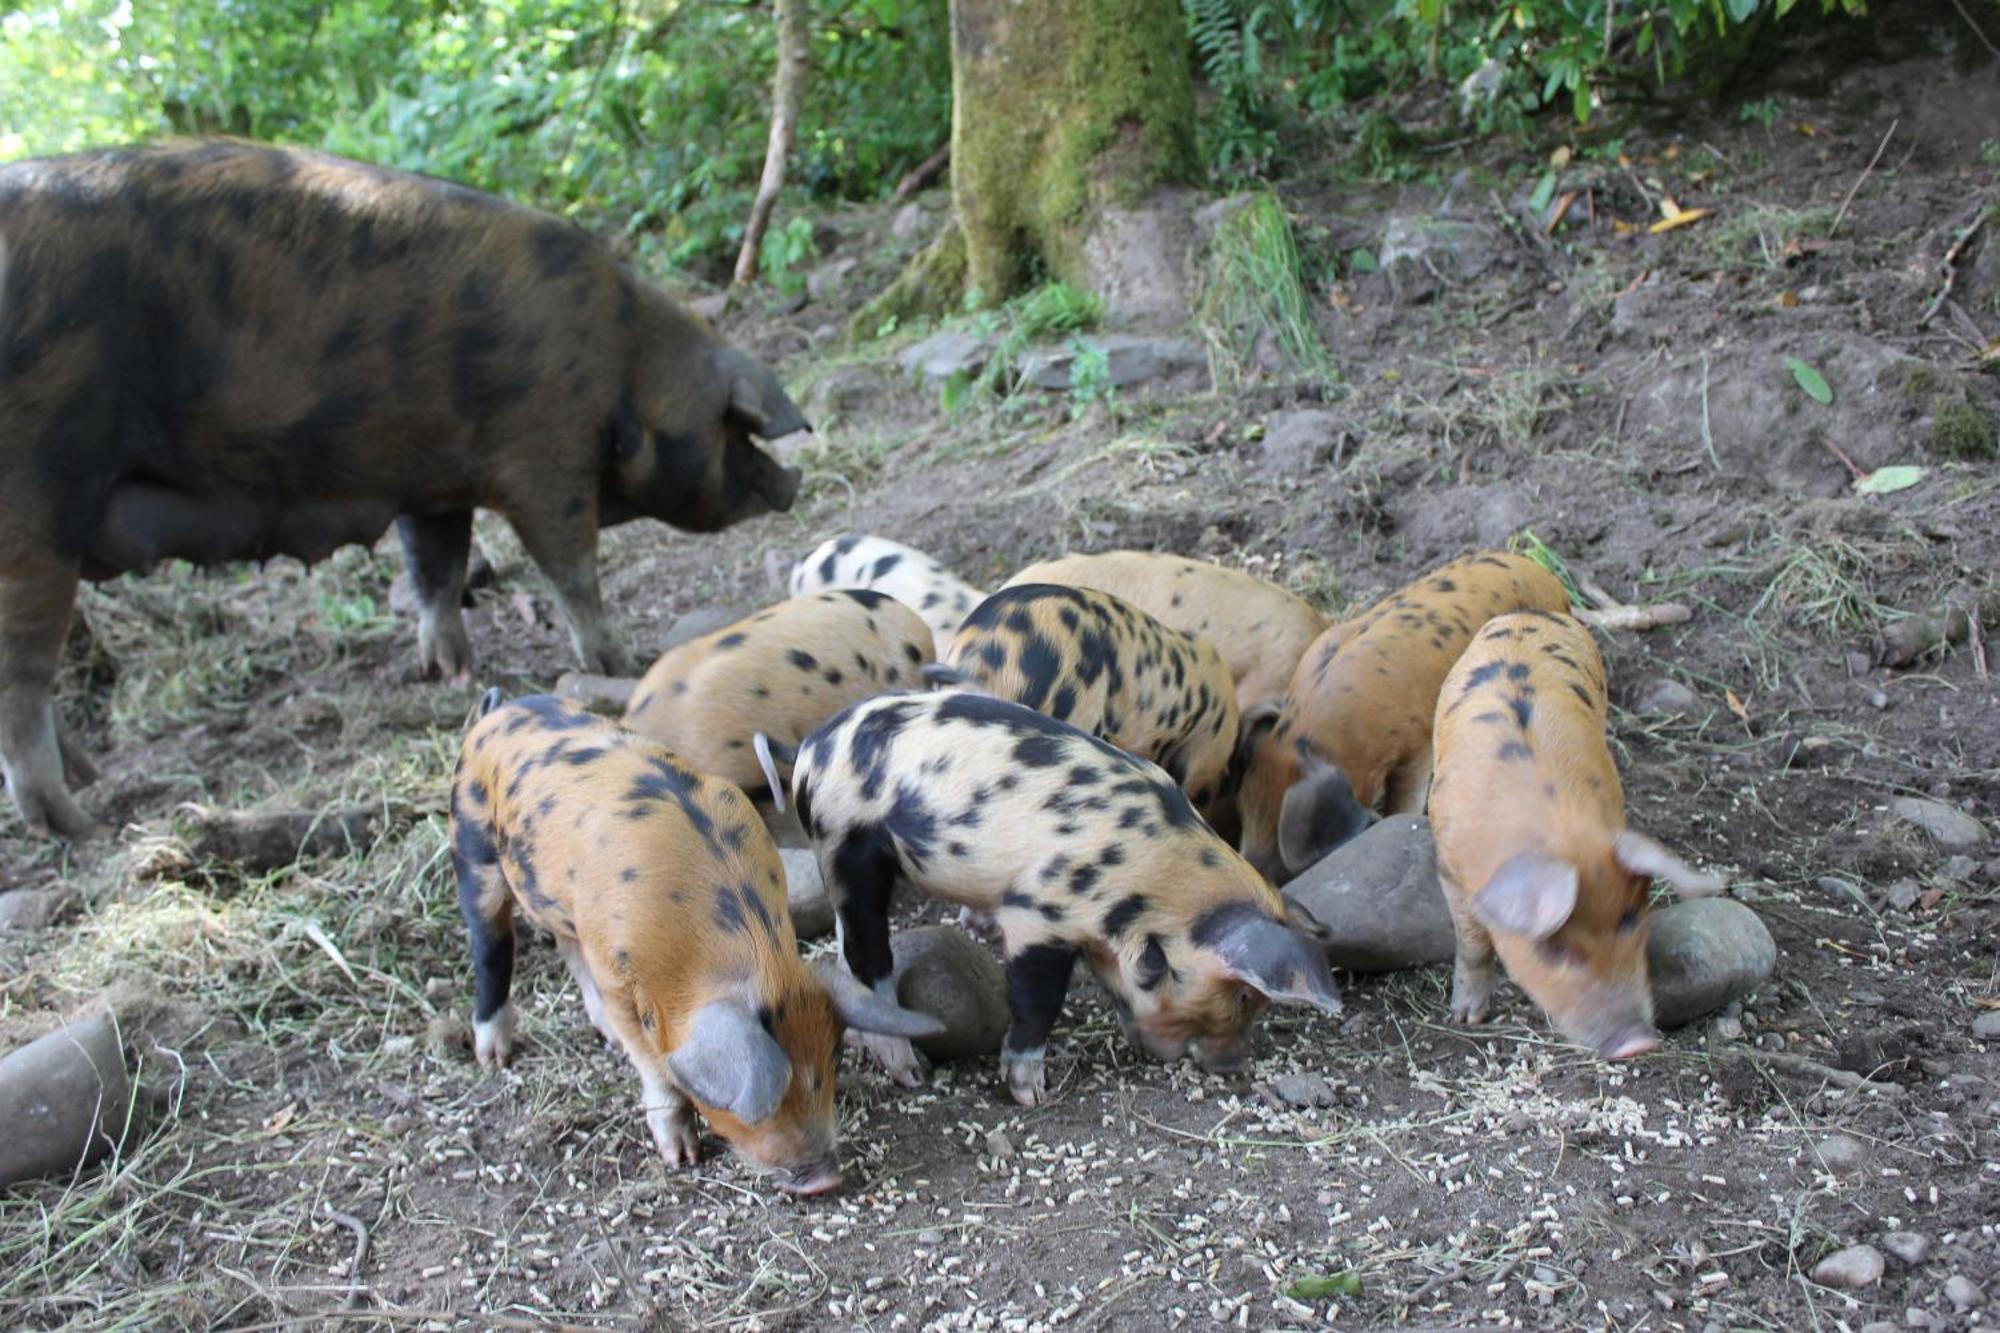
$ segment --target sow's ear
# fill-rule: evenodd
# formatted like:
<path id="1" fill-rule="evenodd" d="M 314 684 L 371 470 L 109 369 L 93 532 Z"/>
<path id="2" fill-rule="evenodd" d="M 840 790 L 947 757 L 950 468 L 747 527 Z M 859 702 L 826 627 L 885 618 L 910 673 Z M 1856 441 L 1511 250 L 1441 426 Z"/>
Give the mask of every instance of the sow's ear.
<path id="1" fill-rule="evenodd" d="M 1309 751 L 1305 757 L 1303 776 L 1287 790 L 1281 805 L 1278 830 L 1280 855 L 1288 874 L 1296 875 L 1367 828 L 1377 816 L 1359 803 L 1346 776 L 1339 767 Z"/>
<path id="2" fill-rule="evenodd" d="M 723 1109 L 747 1124 L 757 1124 L 774 1114 L 791 1082 L 792 1068 L 784 1050 L 743 1004 L 716 1000 L 696 1010 L 685 1041 L 667 1055 L 667 1067 L 680 1086 L 701 1103 Z"/>
<path id="3" fill-rule="evenodd" d="M 739 349 L 725 346 L 714 353 L 716 373 L 729 385 L 730 411 L 760 437 L 770 440 L 811 428 L 801 412 L 788 396 L 774 373 L 760 361 Z"/>
<path id="4" fill-rule="evenodd" d="M 1719 877 L 1699 873 L 1650 837 L 1632 830 L 1624 830 L 1614 839 L 1613 856 L 1630 873 L 1666 882 L 1685 897 L 1712 896 L 1723 891 L 1727 884 Z"/>
<path id="5" fill-rule="evenodd" d="M 835 965 L 820 963 L 813 968 L 828 991 L 837 1013 L 846 1026 L 861 1032 L 905 1038 L 922 1038 L 940 1035 L 944 1030 L 943 1023 L 930 1015 L 902 1007 L 866 988 L 846 970 Z"/>
<path id="6" fill-rule="evenodd" d="M 1488 927 L 1538 940 L 1546 939 L 1560 929 L 1575 909 L 1578 893 L 1578 875 L 1574 866 L 1543 853 L 1526 851 L 1504 862 L 1485 886 L 1470 900 L 1474 913 Z"/>
<path id="7" fill-rule="evenodd" d="M 1190 935 L 1195 943 L 1212 951 L 1226 976 L 1258 991 L 1274 1004 L 1312 1006 L 1329 1015 L 1340 1013 L 1342 1004 L 1323 951 L 1304 936 L 1249 903 L 1236 903 L 1217 909 L 1197 921 Z"/>

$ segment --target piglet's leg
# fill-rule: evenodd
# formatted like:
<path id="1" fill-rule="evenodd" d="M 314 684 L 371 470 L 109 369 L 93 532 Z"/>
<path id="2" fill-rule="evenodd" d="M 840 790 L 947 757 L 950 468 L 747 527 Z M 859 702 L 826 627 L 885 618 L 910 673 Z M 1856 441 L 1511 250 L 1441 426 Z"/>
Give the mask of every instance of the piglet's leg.
<path id="1" fill-rule="evenodd" d="M 419 609 L 419 669 L 425 676 L 461 683 L 469 680 L 473 657 L 461 610 L 469 556 L 473 513 L 469 510 L 449 514 L 399 517 L 396 524 Z"/>
<path id="2" fill-rule="evenodd" d="M 604 998 L 588 965 L 584 959 L 579 944 L 573 939 L 558 940 L 558 951 L 578 986 L 589 1020 L 608 1044 L 616 1044 L 618 1039 L 608 1020 Z"/>
<path id="3" fill-rule="evenodd" d="M 548 512 L 539 504 L 533 511 L 511 513 L 512 523 L 532 559 L 549 579 L 567 620 L 577 658 L 584 671 L 613 676 L 635 675 L 624 652 L 611 642 L 599 589 L 597 550 L 598 534 L 594 509 L 586 505 L 580 513 L 570 515 Z"/>
<path id="4" fill-rule="evenodd" d="M 1454 1023 L 1469 1025 L 1483 1022 L 1487 1014 L 1496 980 L 1495 952 L 1490 932 L 1474 918 L 1470 910 L 1459 906 L 1463 896 L 1454 884 L 1446 881 L 1444 889 L 1454 922 L 1456 945 L 1450 1016 Z"/>
<path id="5" fill-rule="evenodd" d="M 510 995 L 515 956 L 512 894 L 498 863 L 497 849 L 483 811 L 461 809 L 463 794 L 455 793 L 452 823 L 453 863 L 457 878 L 461 911 L 467 927 L 475 978 L 474 1036 L 475 1054 L 481 1066 L 491 1069 L 505 1066 L 511 1059 L 516 1016 Z"/>
<path id="6" fill-rule="evenodd" d="M 53 684 L 78 582 L 75 569 L 52 566 L 25 574 L 0 577 L 0 772 L 28 827 L 74 841 L 96 832 L 97 824 L 72 798 L 64 780 L 66 751 L 52 703 Z"/>
<path id="7" fill-rule="evenodd" d="M 1006 965 L 1006 982 L 1011 1022 L 1002 1046 L 1001 1071 L 1016 1102 L 1025 1106 L 1041 1105 L 1050 1098 L 1046 1086 L 1045 1059 L 1048 1036 L 1063 1004 L 1078 954 L 1073 948 L 1038 943 L 1008 957 Z"/>
<path id="8" fill-rule="evenodd" d="M 640 1077 L 643 1108 L 650 1136 L 668 1166 L 692 1166 L 700 1161 L 700 1125 L 694 1106 L 666 1074 L 664 1053 L 656 1049 L 657 1018 L 642 1019 L 629 991 L 614 986 L 613 994 L 602 997 L 605 1018 L 617 1043 L 623 1047 Z"/>
<path id="9" fill-rule="evenodd" d="M 822 855 L 822 872 L 837 913 L 841 951 L 852 975 L 891 1005 L 896 1005 L 888 913 L 899 870 L 892 840 L 884 829 L 857 828 L 851 831 L 829 855 Z M 926 1063 L 907 1038 L 849 1030 L 847 1041 L 868 1054 L 895 1082 L 908 1087 L 919 1086 Z"/>

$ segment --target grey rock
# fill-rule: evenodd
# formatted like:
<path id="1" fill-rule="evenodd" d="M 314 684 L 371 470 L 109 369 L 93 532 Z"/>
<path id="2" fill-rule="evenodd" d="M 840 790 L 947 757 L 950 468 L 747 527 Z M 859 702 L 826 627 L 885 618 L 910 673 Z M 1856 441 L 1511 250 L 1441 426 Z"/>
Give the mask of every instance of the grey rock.
<path id="1" fill-rule="evenodd" d="M 1083 285 L 1103 297 L 1110 326 L 1123 329 L 1169 329 L 1183 327 L 1191 318 L 1192 259 L 1198 237 L 1194 216 L 1203 196 L 1193 190 L 1159 189 L 1130 207 L 1114 206 L 1101 209 L 1083 243 Z"/>
<path id="2" fill-rule="evenodd" d="M 897 933 L 892 940 L 896 992 L 901 1005 L 938 1018 L 945 1026 L 943 1034 L 915 1041 L 917 1049 L 936 1061 L 987 1055 L 997 1052 L 1009 1023 L 1004 976 L 1001 966 L 987 949 L 950 926 L 925 926 Z"/>
<path id="3" fill-rule="evenodd" d="M 1703 716 L 1713 711 L 1712 706 L 1706 705 L 1695 691 L 1683 683 L 1668 677 L 1656 676 L 1641 682 L 1634 691 L 1633 700 L 1635 711 L 1666 716 Z"/>
<path id="4" fill-rule="evenodd" d="M 1475 279 L 1500 263 L 1509 249 L 1505 238 L 1498 228 L 1487 224 L 1421 215 L 1397 215 L 1388 221 L 1377 255 L 1398 304 L 1414 304 L 1430 300 L 1451 285 Z"/>
<path id="5" fill-rule="evenodd" d="M 1743 1024 L 1739 1019 L 1725 1015 L 1716 1018 L 1710 1025 L 1710 1037 L 1712 1042 L 1721 1043 L 1740 1041 L 1744 1034 Z"/>
<path id="6" fill-rule="evenodd" d="M 711 604 L 695 608 L 677 617 L 666 632 L 660 648 L 661 653 L 728 626 L 741 617 L 738 612 L 723 606 Z"/>
<path id="7" fill-rule="evenodd" d="M 1759 1048 L 1771 1051 L 1781 1051 L 1785 1049 L 1787 1043 L 1781 1033 L 1767 1032 L 1759 1036 L 1756 1043 Z"/>
<path id="8" fill-rule="evenodd" d="M 1937 801 L 1914 797 L 1899 797 L 1891 803 L 1891 812 L 1898 818 L 1924 830 L 1938 846 L 1948 851 L 1960 852 L 1983 846 L 1989 835 L 1977 819 L 1954 807 Z"/>
<path id="9" fill-rule="evenodd" d="M 19 889 L 0 894 L 0 932 L 37 929 L 53 924 L 79 902 L 79 894 L 70 887 L 60 885 L 52 887 L 33 889 Z"/>
<path id="10" fill-rule="evenodd" d="M 867 366 L 849 365 L 834 368 L 812 386 L 806 395 L 808 409 L 816 422 L 826 418 L 853 416 L 870 408 L 881 398 L 887 387 L 878 373 Z"/>
<path id="11" fill-rule="evenodd" d="M 975 375 L 982 369 L 991 353 L 992 341 L 987 338 L 966 332 L 944 331 L 933 335 L 903 350 L 898 356 L 898 362 L 906 374 L 914 378 L 932 381 L 943 381 L 955 374 Z"/>
<path id="12" fill-rule="evenodd" d="M 1721 897 L 1676 902 L 1653 913 L 1646 947 L 1657 1025 L 1671 1028 L 1691 1021 L 1742 997 L 1770 974 L 1776 963 L 1776 947 L 1768 929 L 1754 911 L 1736 900 Z"/>
<path id="13" fill-rule="evenodd" d="M 807 277 L 806 288 L 808 294 L 813 301 L 830 301 L 838 298 L 845 286 L 848 276 L 861 263 L 857 257 L 847 256 L 832 259 L 814 269 Z"/>
<path id="14" fill-rule="evenodd" d="M 1418 815 L 1396 815 L 1381 820 L 1304 871 L 1281 890 L 1288 902 L 1310 919 L 1334 966 L 1362 972 L 1382 971 L 1449 960 L 1455 956 L 1456 937 L 1437 871 L 1434 846 L 1428 822 Z"/>
<path id="15" fill-rule="evenodd" d="M 1860 1290 L 1879 1283 L 1885 1268 L 1883 1255 L 1872 1246 L 1860 1244 L 1844 1248 L 1825 1257 L 1812 1269 L 1812 1280 L 1822 1285 L 1847 1290 Z"/>
<path id="16" fill-rule="evenodd" d="M 1904 1325 L 1909 1328 L 1920 1329 L 1932 1327 L 1935 1321 L 1928 1312 L 1919 1307 L 1906 1307 Z"/>
<path id="17" fill-rule="evenodd" d="M 110 1015 L 101 1013 L 77 1020 L 0 1058 L 0 1124 L 8 1127 L 0 1139 L 0 1187 L 39 1177 L 68 1174 L 108 1153 L 121 1141 L 129 1124 L 131 1085 L 117 1028 Z"/>
<path id="18" fill-rule="evenodd" d="M 1286 473 L 1302 474 L 1321 466 L 1330 460 L 1336 451 L 1342 430 L 1342 419 L 1334 413 L 1317 409 L 1301 409 L 1276 412 L 1266 418 L 1261 453 L 1265 462 Z"/>
<path id="19" fill-rule="evenodd" d="M 1881 1247 L 1906 1265 L 1915 1266 L 1923 1262 L 1929 1255 L 1932 1244 L 1930 1237 L 1919 1232 L 1897 1231 L 1884 1234 L 1881 1239 Z"/>
<path id="20" fill-rule="evenodd" d="M 1857 905 L 1865 908 L 1869 907 L 1867 895 L 1860 886 L 1841 876 L 1828 875 L 1816 878 L 1814 882 L 1816 888 L 1834 898 L 1839 899 L 1843 898 Z"/>
<path id="21" fill-rule="evenodd" d="M 1915 906 L 1921 895 L 1921 887 L 1916 880 L 1909 878 L 1901 878 L 1891 883 L 1884 892 L 1884 902 L 1887 907 L 1900 912 L 1907 912 Z"/>
<path id="22" fill-rule="evenodd" d="M 1323 1077 L 1312 1073 L 1294 1072 L 1278 1077 L 1272 1084 L 1272 1091 L 1283 1101 L 1294 1106 L 1312 1108 L 1333 1106 L 1336 1100 L 1334 1090 Z"/>
<path id="23" fill-rule="evenodd" d="M 1114 387 L 1122 388 L 1184 371 L 1199 370 L 1207 374 L 1207 356 L 1201 345 L 1189 339 L 1112 333 L 1081 338 L 1081 344 L 1104 354 L 1109 381 Z M 1072 386 L 1077 345 L 1067 342 L 1060 346 L 1036 349 L 1021 357 L 1020 373 L 1024 382 L 1044 389 L 1066 390 Z"/>
<path id="24" fill-rule="evenodd" d="M 1944 1283 L 1944 1294 L 1956 1312 L 1964 1313 L 1980 1305 L 1983 1301 L 1983 1290 L 1970 1279 L 1961 1274 L 1954 1274 Z"/>
<path id="25" fill-rule="evenodd" d="M 1017 1150 L 1009 1137 L 1003 1130 L 995 1129 L 987 1135 L 984 1142 L 986 1154 L 997 1159 L 1013 1158 Z"/>
<path id="26" fill-rule="evenodd" d="M 713 322 L 721 318 L 730 308 L 732 293 L 728 288 L 723 291 L 689 298 L 685 302 L 686 307 L 708 321 Z"/>
<path id="27" fill-rule="evenodd" d="M 1969 882 L 1978 871 L 1977 862 L 1971 857 L 1963 854 L 1950 857 L 1939 869 L 1940 877 L 1958 883 Z"/>
<path id="28" fill-rule="evenodd" d="M 823 882 L 816 854 L 809 848 L 781 847 L 779 851 L 787 887 L 789 911 L 797 938 L 803 941 L 821 938 L 834 930 L 835 912 Z"/>
<path id="29" fill-rule="evenodd" d="M 891 223 L 891 235 L 895 240 L 906 244 L 917 241 L 925 235 L 930 225 L 929 215 L 920 203 L 910 202 L 899 209 Z"/>
<path id="30" fill-rule="evenodd" d="M 919 1230 L 914 1237 L 919 1245 L 936 1246 L 942 1244 L 944 1240 L 944 1234 L 939 1230 L 931 1228 Z"/>
<path id="31" fill-rule="evenodd" d="M 1900 1326 L 1892 1321 L 1880 1320 L 1866 1323 L 1861 1326 L 1860 1333 L 1899 1333 Z"/>
<path id="32" fill-rule="evenodd" d="M 1978 1015 L 1973 1021 L 1971 1027 L 1973 1035 L 1980 1040 L 2000 1040 L 2000 1010 L 1988 1010 Z"/>
<path id="33" fill-rule="evenodd" d="M 1862 1170 L 1868 1165 L 1870 1157 L 1867 1147 L 1858 1140 L 1846 1135 L 1833 1135 L 1821 1140 L 1814 1148 L 1815 1159 L 1828 1170 L 1836 1174 L 1844 1174 Z"/>

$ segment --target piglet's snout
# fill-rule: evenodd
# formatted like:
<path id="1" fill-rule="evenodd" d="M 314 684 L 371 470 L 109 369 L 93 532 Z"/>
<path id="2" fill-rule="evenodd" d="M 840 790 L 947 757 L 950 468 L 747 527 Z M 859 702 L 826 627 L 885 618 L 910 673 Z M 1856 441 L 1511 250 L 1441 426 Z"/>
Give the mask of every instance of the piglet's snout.
<path id="1" fill-rule="evenodd" d="M 1610 1060 L 1629 1059 L 1649 1052 L 1659 1047 L 1661 1036 L 1657 1030 L 1645 1023 L 1622 1029 L 1604 1041 L 1599 1048 L 1600 1054 Z"/>
<path id="2" fill-rule="evenodd" d="M 838 1188 L 843 1182 L 837 1161 L 830 1157 L 786 1171 L 781 1181 L 781 1188 L 790 1193 L 802 1196 L 818 1195 Z"/>

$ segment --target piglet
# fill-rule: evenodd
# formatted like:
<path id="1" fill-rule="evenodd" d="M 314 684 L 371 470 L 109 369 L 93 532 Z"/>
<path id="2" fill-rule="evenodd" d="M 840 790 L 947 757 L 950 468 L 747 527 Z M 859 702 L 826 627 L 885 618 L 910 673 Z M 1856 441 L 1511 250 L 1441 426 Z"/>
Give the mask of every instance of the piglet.
<path id="1" fill-rule="evenodd" d="M 1605 740 L 1607 675 L 1589 630 L 1571 616 L 1536 611 L 1504 615 L 1488 621 L 1445 679 L 1436 704 L 1430 810 L 1440 873 L 1458 937 L 1450 1016 L 1458 1023 L 1478 1023 L 1487 1013 L 1495 978 L 1494 954 L 1564 1035 L 1612 1060 L 1640 1054 L 1657 1046 L 1646 960 L 1648 886 L 1656 878 L 1687 895 L 1719 893 L 1722 882 L 1696 872 L 1649 837 L 1627 828 L 1620 781 Z"/>
<path id="2" fill-rule="evenodd" d="M 872 589 L 892 596 L 918 612 L 933 631 L 934 654 L 941 657 L 968 612 L 987 594 L 960 579 L 935 557 L 885 537 L 847 533 L 825 541 L 793 568 L 788 587 L 793 598 L 819 591 L 843 588 Z"/>
<path id="3" fill-rule="evenodd" d="M 840 1184 L 834 1117 L 835 1059 L 843 1025 L 905 1039 L 935 1033 L 940 1025 L 858 985 L 837 968 L 811 969 L 798 956 L 779 855 L 747 797 L 733 785 L 696 772 L 664 748 L 551 695 L 505 701 L 493 690 L 465 739 L 452 788 L 451 847 L 475 971 L 474 1049 L 482 1066 L 503 1066 L 512 1056 L 515 1015 L 511 1000 L 515 908 L 552 932 L 598 1032 L 624 1049 L 639 1072 L 649 1130 L 668 1164 L 692 1164 L 700 1158 L 696 1109 L 740 1154 L 793 1194 L 821 1193 Z"/>

